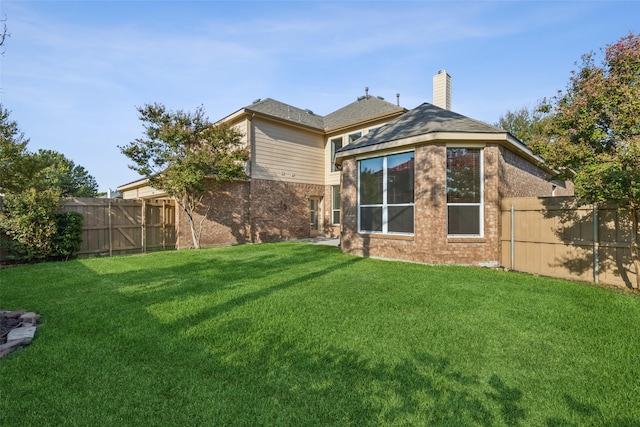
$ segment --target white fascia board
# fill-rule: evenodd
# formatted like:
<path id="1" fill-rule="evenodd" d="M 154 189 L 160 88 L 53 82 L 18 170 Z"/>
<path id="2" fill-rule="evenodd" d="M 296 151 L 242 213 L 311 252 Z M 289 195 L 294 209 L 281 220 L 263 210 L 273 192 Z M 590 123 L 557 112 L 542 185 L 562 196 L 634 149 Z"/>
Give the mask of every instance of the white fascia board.
<path id="1" fill-rule="evenodd" d="M 379 144 L 361 147 L 337 153 L 336 156 L 336 163 L 341 164 L 344 158 L 355 156 L 375 151 L 380 151 L 393 150 L 402 147 L 434 142 L 441 142 L 445 143 L 452 142 L 492 142 L 503 143 L 507 141 L 506 134 L 482 133 L 446 132 L 435 132 L 427 134 L 419 135 L 401 139 L 389 141 Z"/>

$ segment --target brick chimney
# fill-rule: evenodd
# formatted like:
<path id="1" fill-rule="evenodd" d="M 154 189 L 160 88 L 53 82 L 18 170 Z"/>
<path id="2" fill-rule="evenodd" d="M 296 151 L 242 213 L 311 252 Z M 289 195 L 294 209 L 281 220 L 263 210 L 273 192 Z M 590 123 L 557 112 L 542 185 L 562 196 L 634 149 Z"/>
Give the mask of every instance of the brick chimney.
<path id="1" fill-rule="evenodd" d="M 444 109 L 449 110 L 451 109 L 451 76 L 445 71 L 447 70 L 441 69 L 433 78 L 433 105 L 437 106 Z"/>

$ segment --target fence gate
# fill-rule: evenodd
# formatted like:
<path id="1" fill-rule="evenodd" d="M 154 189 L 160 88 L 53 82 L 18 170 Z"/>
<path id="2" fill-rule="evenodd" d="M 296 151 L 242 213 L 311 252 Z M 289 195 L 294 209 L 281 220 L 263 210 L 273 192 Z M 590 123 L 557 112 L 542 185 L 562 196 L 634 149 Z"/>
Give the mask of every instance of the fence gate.
<path id="1" fill-rule="evenodd" d="M 74 198 L 65 203 L 64 210 L 82 213 L 84 221 L 83 240 L 78 256 L 107 255 L 116 255 L 168 249 L 174 249 L 176 241 L 175 224 L 175 206 L 171 200 L 137 200 L 82 198 Z"/>

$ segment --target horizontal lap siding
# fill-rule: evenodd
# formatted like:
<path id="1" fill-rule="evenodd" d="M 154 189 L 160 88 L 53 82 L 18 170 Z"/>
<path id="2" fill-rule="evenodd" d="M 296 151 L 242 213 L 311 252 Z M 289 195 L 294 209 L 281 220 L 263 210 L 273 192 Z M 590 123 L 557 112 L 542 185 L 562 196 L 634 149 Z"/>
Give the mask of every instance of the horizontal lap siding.
<path id="1" fill-rule="evenodd" d="M 252 178 L 312 184 L 324 184 L 324 140 L 322 136 L 292 128 L 286 128 L 264 121 L 257 120 L 253 120 L 254 126 L 255 150 L 252 168 Z"/>

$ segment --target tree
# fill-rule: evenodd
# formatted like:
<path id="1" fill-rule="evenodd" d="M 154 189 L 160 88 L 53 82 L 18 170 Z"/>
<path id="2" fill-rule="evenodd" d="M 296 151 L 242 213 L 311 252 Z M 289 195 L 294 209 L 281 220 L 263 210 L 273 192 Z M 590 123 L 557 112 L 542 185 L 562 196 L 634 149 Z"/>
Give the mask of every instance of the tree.
<path id="1" fill-rule="evenodd" d="M 545 124 L 544 136 L 538 137 L 530 147 L 553 167 L 560 171 L 559 177 L 574 179 L 575 193 L 581 203 L 611 203 L 621 208 L 630 210 L 632 219 L 633 241 L 631 245 L 632 259 L 636 270 L 637 284 L 640 288 L 640 267 L 638 233 L 638 214 L 640 210 L 640 35 L 630 34 L 603 49 L 604 56 L 600 64 L 596 64 L 596 56 L 593 52 L 583 55 L 579 70 L 573 71 L 565 92 L 560 92 L 552 100 L 550 118 Z"/>
<path id="2" fill-rule="evenodd" d="M 19 129 L 17 123 L 9 119 L 9 112 L 0 105 L 0 193 L 4 196 L 0 211 L 0 228 L 11 240 L 5 243 L 11 248 L 12 256 L 21 261 L 31 261 L 58 258 L 67 259 L 75 255 L 81 242 L 82 218 L 74 213 L 62 212 L 64 198 L 72 196 L 85 197 L 95 196 L 97 189 L 96 181 L 83 167 L 77 166 L 63 155 L 51 150 L 41 150 L 35 154 L 28 151 L 27 146 L 29 141 Z"/>
<path id="3" fill-rule="evenodd" d="M 26 148 L 29 141 L 20 130 L 17 123 L 9 118 L 10 112 L 0 104 L 0 193 L 4 193 L 8 191 L 18 191 L 26 186 L 33 173 L 34 165 Z"/>
<path id="4" fill-rule="evenodd" d="M 36 162 L 39 166 L 37 175 L 34 181 L 45 188 L 59 188 L 63 197 L 96 197 L 98 193 L 98 185 L 94 177 L 89 174 L 84 167 L 75 164 L 72 160 L 68 159 L 61 153 L 51 150 L 41 150 L 35 154 Z"/>
<path id="5" fill-rule="evenodd" d="M 4 46 L 6 39 L 11 36 L 8 32 L 7 26 L 6 23 L 7 19 L 6 17 L 2 19 L 0 19 L 1 24 L 0 25 L 0 46 Z M 4 51 L 1 51 L 0 54 L 4 54 Z"/>
<path id="6" fill-rule="evenodd" d="M 507 131 L 524 143 L 528 144 L 539 135 L 544 132 L 544 123 L 547 118 L 548 120 L 549 106 L 546 99 L 538 101 L 535 107 L 531 109 L 524 107 L 514 111 L 509 110 L 502 116 L 498 120 L 494 125 Z"/>
<path id="7" fill-rule="evenodd" d="M 153 187 L 164 191 L 174 199 L 188 218 L 194 247 L 199 249 L 203 223 L 210 208 L 203 203 L 209 179 L 216 183 L 246 178 L 245 166 L 248 159 L 248 150 L 241 140 L 243 135 L 232 127 L 212 124 L 205 115 L 204 109 L 200 107 L 193 113 L 181 111 L 170 111 L 163 105 L 156 103 L 138 107 L 139 117 L 144 124 L 144 138 L 139 138 L 120 148 L 121 152 L 133 162 L 129 167 L 149 179 L 149 184 Z M 200 207 L 205 207 L 205 212 L 196 225 L 195 214 Z"/>

